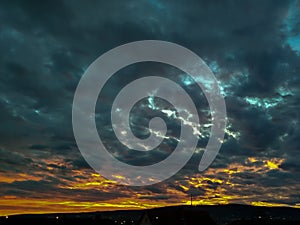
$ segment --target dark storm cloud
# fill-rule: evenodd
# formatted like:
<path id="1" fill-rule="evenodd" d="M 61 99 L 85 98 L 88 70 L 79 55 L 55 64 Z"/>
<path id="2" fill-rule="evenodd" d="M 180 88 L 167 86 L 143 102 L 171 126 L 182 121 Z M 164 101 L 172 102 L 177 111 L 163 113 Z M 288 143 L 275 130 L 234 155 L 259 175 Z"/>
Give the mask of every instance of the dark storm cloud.
<path id="1" fill-rule="evenodd" d="M 31 158 L 27 157 L 25 157 L 22 155 L 18 153 L 9 151 L 10 150 L 0 148 L 0 150 L 1 166 L 0 171 L 3 172 L 7 171 L 20 172 L 22 171 L 22 168 L 19 167 L 24 167 L 32 165 L 33 162 Z"/>
<path id="2" fill-rule="evenodd" d="M 285 176 L 287 186 L 294 186 L 299 180 L 299 133 L 300 77 L 299 54 L 287 41 L 290 35 L 295 36 L 299 35 L 297 17 L 290 34 L 286 32 L 286 21 L 291 9 L 291 1 L 188 1 L 163 1 L 149 0 L 121 2 L 113 1 L 90 1 L 88 4 L 82 1 L 33 1 L 2 1 L 0 9 L 0 63 L 0 122 L 1 172 L 24 172 L 31 176 L 28 181 L 21 180 L 8 183 L 2 182 L 0 190 L 2 195 L 33 195 L 36 191 L 43 190 L 44 194 L 57 192 L 66 197 L 79 196 L 90 201 L 100 190 L 68 190 L 59 186 L 84 178 L 85 174 L 72 177 L 72 170 L 88 170 L 89 166 L 85 162 L 76 147 L 72 132 L 71 113 L 73 94 L 80 78 L 90 63 L 107 50 L 127 42 L 146 39 L 160 39 L 177 43 L 187 47 L 198 54 L 209 64 L 224 87 L 229 122 L 231 126 L 219 155 L 212 166 L 216 169 L 229 166 L 233 163 L 243 163 L 249 157 L 281 158 L 285 160 L 280 167 L 283 171 L 268 173 L 268 179 L 253 175 L 253 171 L 247 171 L 234 178 L 235 184 L 261 183 L 264 188 L 271 184 L 278 185 Z M 167 181 L 170 188 L 185 193 L 184 188 L 171 184 L 177 179 L 186 186 L 188 182 L 180 176 L 193 176 L 196 171 L 200 155 L 196 155 L 179 175 Z M 98 116 L 105 123 L 98 128 L 105 142 L 114 147 L 111 152 L 117 152 L 119 146 L 115 138 L 111 136 L 110 115 L 106 113 Z M 107 109 L 110 105 L 109 100 L 124 83 L 124 78 L 115 78 L 107 87 L 100 108 Z M 164 199 L 169 195 L 164 184 L 145 188 L 155 196 L 141 198 Z M 131 196 L 125 188 L 113 190 L 96 198 L 108 199 Z M 143 163 L 149 155 L 132 158 L 124 151 L 119 156 L 134 164 Z M 143 122 L 143 126 L 134 128 L 144 134 L 143 129 L 147 122 L 146 118 L 139 119 L 138 114 L 149 106 L 144 103 L 137 112 L 136 122 Z M 220 188 L 221 184 L 211 181 L 205 181 L 205 187 L 210 190 Z M 171 150 L 163 147 L 151 157 L 156 160 Z M 204 188 L 191 188 L 190 192 L 200 196 L 205 193 Z M 52 168 L 57 178 L 53 178 L 46 167 Z M 186 87 L 191 93 L 198 91 L 191 85 Z M 160 71 L 166 74 L 169 70 L 147 70 L 148 73 Z M 207 137 L 200 140 L 201 147 L 206 143 Z M 43 181 L 29 180 L 35 177 L 44 179 Z M 205 107 L 202 103 L 198 105 L 200 112 Z M 234 190 L 241 195 L 245 189 Z M 35 173 L 45 171 L 44 177 Z M 220 179 L 224 179 L 224 175 L 220 174 Z M 132 80 L 139 75 L 132 75 Z M 139 71 L 133 69 L 128 73 Z"/>

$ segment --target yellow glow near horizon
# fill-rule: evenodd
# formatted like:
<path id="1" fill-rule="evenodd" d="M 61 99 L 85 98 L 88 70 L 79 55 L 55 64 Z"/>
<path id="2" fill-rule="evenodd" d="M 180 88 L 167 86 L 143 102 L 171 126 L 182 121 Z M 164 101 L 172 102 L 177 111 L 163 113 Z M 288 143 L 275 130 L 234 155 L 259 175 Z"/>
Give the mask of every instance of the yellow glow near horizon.
<path id="1" fill-rule="evenodd" d="M 287 190 L 277 191 L 272 194 L 272 188 L 267 188 L 258 184 L 252 185 L 242 185 L 239 181 L 240 176 L 244 173 L 260 176 L 265 174 L 272 170 L 281 170 L 280 166 L 284 160 L 279 158 L 259 158 L 249 157 L 243 162 L 234 162 L 222 168 L 209 168 L 203 173 L 192 176 L 186 176 L 182 179 L 174 182 L 176 187 L 163 183 L 159 184 L 163 193 L 157 193 L 147 189 L 133 189 L 118 185 L 116 181 L 108 180 L 89 169 L 77 170 L 71 170 L 73 179 L 58 183 L 56 187 L 70 191 L 87 191 L 92 190 L 107 194 L 112 193 L 114 194 L 119 193 L 126 197 L 116 197 L 110 200 L 89 202 L 87 200 L 81 201 L 81 196 L 73 196 L 68 200 L 69 196 L 57 194 L 56 199 L 46 194 L 39 199 L 20 197 L 9 195 L 5 196 L 0 199 L 0 215 L 4 216 L 14 214 L 35 213 L 80 212 L 103 211 L 122 209 L 143 209 L 175 205 L 190 205 L 190 192 L 199 190 L 199 194 L 193 197 L 193 205 L 212 205 L 238 203 L 260 206 L 287 206 L 300 208 L 300 203 L 292 205 L 276 203 L 272 203 L 272 199 L 285 198 L 288 202 L 289 198 Z M 17 181 L 33 180 L 38 181 L 42 179 L 45 174 L 40 170 L 31 175 L 20 173 L 13 176 L 5 174 L 0 174 L 0 181 L 6 183 L 11 183 Z M 253 187 L 263 194 L 259 196 L 250 193 Z M 289 187 L 288 191 L 292 193 L 298 190 L 298 186 Z M 53 172 L 48 171 L 47 176 L 56 176 Z M 122 176 L 114 175 L 119 179 L 125 179 Z M 261 198 L 265 201 L 256 201 Z M 269 195 L 263 195 L 268 191 Z M 159 197 L 164 194 L 164 198 Z"/>
<path id="2" fill-rule="evenodd" d="M 272 207 L 292 207 L 290 205 L 281 203 L 274 203 L 268 202 L 258 201 L 256 202 L 251 202 L 251 205 L 256 206 Z M 292 206 L 294 208 L 300 208 L 300 206 L 296 205 Z"/>
<path id="3" fill-rule="evenodd" d="M 9 199 L 0 199 L 0 216 L 6 216 L 20 214 L 30 214 L 59 213 L 70 213 L 81 212 L 104 211 L 108 211 L 124 209 L 130 210 L 131 209 L 144 209 L 158 207 L 162 207 L 170 204 L 165 203 L 161 203 L 149 202 L 141 200 L 139 201 L 135 201 L 131 199 L 126 199 L 120 200 L 118 199 L 105 202 L 86 202 L 66 201 L 62 199 L 25 199 L 11 198 Z M 14 205 L 14 208 L 10 207 Z"/>

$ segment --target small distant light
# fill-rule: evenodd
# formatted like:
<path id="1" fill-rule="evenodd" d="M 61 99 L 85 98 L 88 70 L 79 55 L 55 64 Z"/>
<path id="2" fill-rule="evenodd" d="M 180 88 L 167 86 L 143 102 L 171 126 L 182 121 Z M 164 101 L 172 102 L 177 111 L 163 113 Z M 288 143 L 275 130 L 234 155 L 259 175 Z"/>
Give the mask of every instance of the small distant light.
<path id="1" fill-rule="evenodd" d="M 260 216 L 257 218 L 261 219 L 263 217 Z"/>
<path id="2" fill-rule="evenodd" d="M 158 219 L 160 217 L 157 216 L 154 218 Z"/>
<path id="3" fill-rule="evenodd" d="M 57 217 L 56 215 L 56 219 L 59 219 L 58 215 Z"/>
<path id="4" fill-rule="evenodd" d="M 6 216 L 6 219 L 8 219 L 8 216 Z"/>

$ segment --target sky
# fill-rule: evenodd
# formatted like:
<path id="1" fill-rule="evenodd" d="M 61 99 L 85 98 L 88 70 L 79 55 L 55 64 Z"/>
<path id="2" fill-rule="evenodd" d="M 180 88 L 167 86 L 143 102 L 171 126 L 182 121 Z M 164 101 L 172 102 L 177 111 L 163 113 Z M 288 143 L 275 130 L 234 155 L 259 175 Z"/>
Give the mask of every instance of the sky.
<path id="1" fill-rule="evenodd" d="M 154 0 L 112 1 L 9 1 L 0 3 L 0 162 L 0 215 L 27 213 L 70 212 L 122 209 L 139 209 L 171 205 L 190 204 L 190 194 L 194 199 L 194 204 L 225 204 L 234 203 L 254 205 L 300 207 L 300 62 L 300 1 L 263 0 L 241 1 L 236 0 L 220 1 L 167 1 Z M 110 109 L 117 94 L 128 82 L 147 75 L 156 74 L 178 82 L 192 97 L 196 104 L 200 120 L 198 145 L 192 158 L 177 174 L 162 182 L 148 186 L 134 187 L 120 185 L 96 172 L 86 163 L 77 146 L 72 129 L 72 104 L 75 91 L 81 77 L 92 62 L 104 53 L 117 46 L 138 40 L 163 40 L 179 44 L 191 50 L 201 57 L 215 74 L 226 103 L 227 123 L 223 144 L 217 157 L 209 168 L 201 173 L 197 170 L 200 159 L 209 138 L 211 117 L 207 102 L 202 92 L 184 72 L 165 64 L 147 62 L 131 65 L 119 71 L 108 81 L 98 98 L 96 109 L 96 122 L 99 135 L 113 156 L 119 160 L 134 165 L 149 165 L 167 158 L 177 145 L 180 134 L 180 123 L 174 107 L 167 102 L 151 96 L 142 100 L 132 108 L 130 120 L 132 131 L 138 138 L 144 138 L 152 132 L 148 128 L 149 120 L 155 115 L 161 116 L 168 124 L 168 132 L 163 142 L 155 150 L 141 154 L 120 144 L 111 127 Z"/>

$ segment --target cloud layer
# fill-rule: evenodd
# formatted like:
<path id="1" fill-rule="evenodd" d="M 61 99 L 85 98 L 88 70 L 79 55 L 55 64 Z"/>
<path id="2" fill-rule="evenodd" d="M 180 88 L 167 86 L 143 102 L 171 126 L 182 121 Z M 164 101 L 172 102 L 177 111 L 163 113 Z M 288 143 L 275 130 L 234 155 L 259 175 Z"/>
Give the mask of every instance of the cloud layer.
<path id="1" fill-rule="evenodd" d="M 300 196 L 298 191 L 300 187 L 300 130 L 299 126 L 300 114 L 300 64 L 299 1 L 293 1 L 166 1 L 153 0 L 131 1 L 91 1 L 87 4 L 81 1 L 33 1 L 2 1 L 0 9 L 0 63 L 0 214 L 44 211 L 82 211 L 117 208 L 136 208 L 188 203 L 189 195 L 193 194 L 198 204 L 238 203 L 300 206 Z M 159 99 L 145 99 L 140 101 L 132 111 L 131 123 L 134 134 L 141 138 L 149 136 L 148 121 L 154 115 L 160 115 L 168 124 L 168 138 L 151 153 L 137 154 L 119 143 L 112 130 L 109 110 L 115 96 L 128 82 L 142 76 L 157 74 L 172 79 L 182 85 L 196 103 L 201 122 L 198 149 L 190 161 L 177 175 L 162 183 L 141 188 L 119 186 L 114 181 L 106 180 L 91 169 L 80 154 L 73 136 L 71 118 L 73 96 L 77 85 L 86 68 L 99 56 L 112 48 L 125 43 L 144 39 L 156 39 L 174 42 L 190 49 L 203 58 L 216 75 L 226 101 L 228 121 L 225 140 L 218 156 L 212 166 L 202 174 L 197 171 L 197 166 L 209 136 L 210 113 L 205 98 L 186 75 L 166 65 L 146 63 L 131 66 L 120 71 L 112 78 L 102 91 L 96 109 L 96 121 L 99 134 L 116 158 L 137 165 L 142 165 L 161 160 L 170 154 L 178 142 L 180 123 L 171 105 Z"/>

